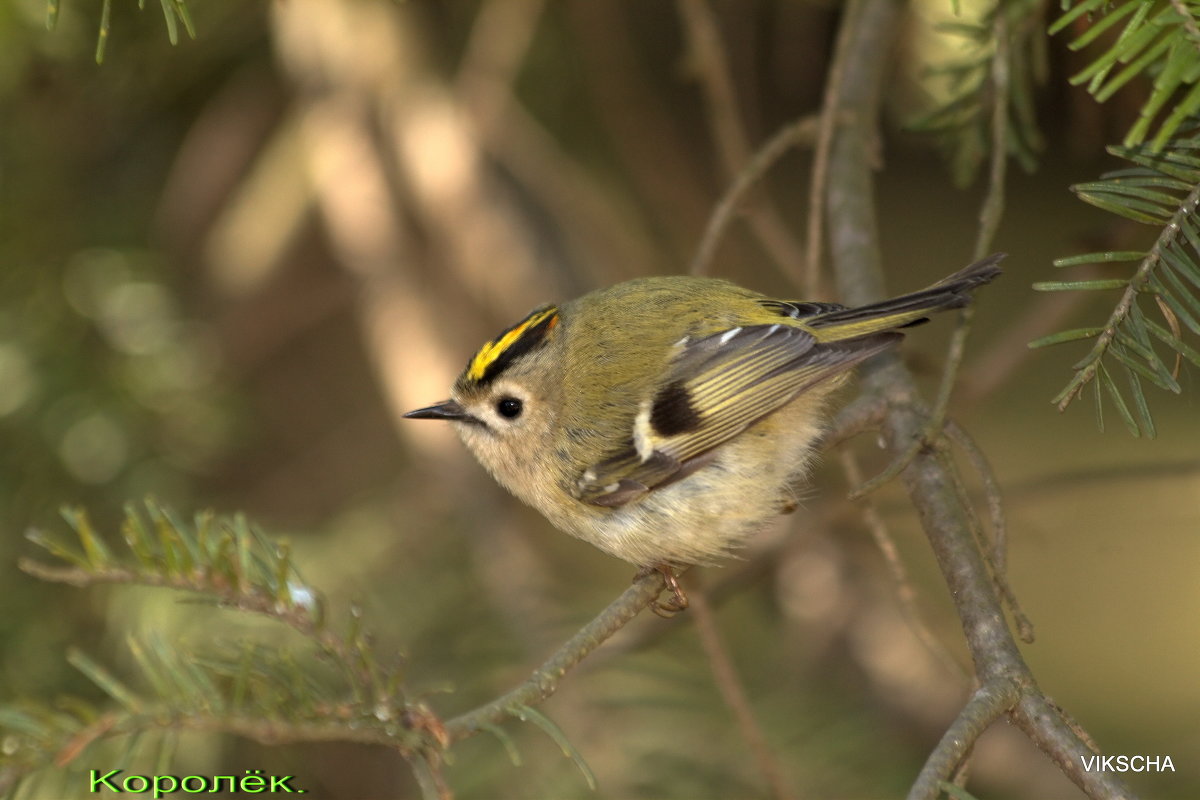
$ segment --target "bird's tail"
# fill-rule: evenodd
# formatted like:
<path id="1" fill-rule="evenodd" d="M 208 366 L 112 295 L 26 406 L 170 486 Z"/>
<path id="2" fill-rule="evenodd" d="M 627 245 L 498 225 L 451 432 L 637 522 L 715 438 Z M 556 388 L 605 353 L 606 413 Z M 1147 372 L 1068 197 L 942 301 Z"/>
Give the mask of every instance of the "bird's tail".
<path id="1" fill-rule="evenodd" d="M 929 314 L 943 310 L 959 308 L 969 304 L 972 291 L 996 278 L 1001 272 L 998 263 L 1005 257 L 1005 253 L 997 253 L 974 263 L 923 290 L 855 308 L 843 308 L 818 314 L 803 320 L 821 342 L 843 341 L 925 322 Z"/>

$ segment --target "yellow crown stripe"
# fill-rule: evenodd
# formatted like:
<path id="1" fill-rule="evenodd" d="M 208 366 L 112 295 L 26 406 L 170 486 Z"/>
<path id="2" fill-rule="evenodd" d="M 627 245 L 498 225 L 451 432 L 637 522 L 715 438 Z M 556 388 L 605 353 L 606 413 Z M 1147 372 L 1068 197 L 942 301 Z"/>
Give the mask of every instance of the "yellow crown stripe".
<path id="1" fill-rule="evenodd" d="M 471 380 L 482 381 L 488 369 L 531 329 L 550 319 L 546 330 L 552 329 L 557 323 L 557 307 L 550 307 L 535 312 L 496 338 L 482 346 L 468 366 L 467 375 Z"/>

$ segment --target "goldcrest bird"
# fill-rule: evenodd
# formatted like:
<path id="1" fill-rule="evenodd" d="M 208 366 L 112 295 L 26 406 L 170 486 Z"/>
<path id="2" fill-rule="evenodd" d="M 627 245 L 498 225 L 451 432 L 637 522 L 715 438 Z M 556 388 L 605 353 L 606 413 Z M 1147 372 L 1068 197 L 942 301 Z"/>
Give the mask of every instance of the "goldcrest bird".
<path id="1" fill-rule="evenodd" d="M 453 386 L 450 400 L 406 413 L 406 418 L 450 420 L 469 449 L 498 482 L 561 529 L 643 569 L 660 569 L 671 580 L 673 569 L 716 562 L 738 548 L 771 517 L 795 507 L 797 486 L 813 462 L 815 443 L 826 425 L 828 400 L 857 364 L 904 338 L 898 330 L 924 321 L 929 313 L 968 305 L 971 291 L 997 277 L 1002 253 L 973 264 L 924 290 L 853 309 L 837 304 L 772 299 L 724 280 L 683 276 L 640 278 L 593 292 L 559 306 L 542 306 L 479 348 Z"/>

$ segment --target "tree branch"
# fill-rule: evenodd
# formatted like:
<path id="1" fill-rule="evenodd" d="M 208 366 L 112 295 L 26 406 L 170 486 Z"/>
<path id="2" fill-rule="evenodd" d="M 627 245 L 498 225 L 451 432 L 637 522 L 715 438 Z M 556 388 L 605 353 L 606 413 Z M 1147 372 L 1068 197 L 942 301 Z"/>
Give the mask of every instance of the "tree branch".
<path id="1" fill-rule="evenodd" d="M 1068 777 L 1094 798 L 1127 798 L 1135 795 L 1110 773 L 1083 771 L 1081 756 L 1092 754 L 1059 712 L 1042 695 L 1009 630 L 983 556 L 968 526 L 968 513 L 955 490 L 951 464 L 938 453 L 924 448 L 901 473 L 954 601 L 981 686 L 928 759 L 908 798 L 936 798 L 939 781 L 947 779 L 1000 708 L 1008 711 L 1027 734 L 1064 770 Z M 832 124 L 840 126 L 830 151 L 827 209 L 831 257 L 842 300 L 853 306 L 885 297 L 870 157 L 885 68 L 891 50 L 899 5 L 893 0 L 853 0 L 843 19 L 854 28 L 841 36 L 831 75 L 841 75 L 834 101 L 826 101 L 826 112 L 839 114 Z M 865 364 L 861 372 L 864 392 L 888 402 L 881 429 L 893 453 L 902 452 L 924 429 L 929 417 L 911 375 L 895 353 L 886 353 Z M 856 121 L 851 125 L 839 123 L 846 118 Z"/>
<path id="2" fill-rule="evenodd" d="M 446 722 L 445 729 L 450 743 L 465 738 L 514 714 L 514 709 L 540 702 L 553 694 L 566 673 L 630 621 L 664 590 L 664 583 L 662 574 L 656 571 L 640 577 L 619 597 L 565 643 L 522 684 L 499 698 Z"/>
<path id="3" fill-rule="evenodd" d="M 976 690 L 953 723 L 947 730 L 910 789 L 909 798 L 922 797 L 936 798 L 939 794 L 939 784 L 949 776 L 966 757 L 977 740 L 988 727 L 1005 713 L 1018 700 L 1020 688 L 1016 683 L 1007 681 L 995 681 Z"/>

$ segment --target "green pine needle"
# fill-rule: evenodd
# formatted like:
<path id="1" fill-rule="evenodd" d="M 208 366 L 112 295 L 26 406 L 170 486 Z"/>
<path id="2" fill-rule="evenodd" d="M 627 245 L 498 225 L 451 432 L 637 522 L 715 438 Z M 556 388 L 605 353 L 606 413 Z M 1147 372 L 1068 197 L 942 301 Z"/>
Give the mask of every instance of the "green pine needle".
<path id="1" fill-rule="evenodd" d="M 512 710 L 514 714 L 523 721 L 532 722 L 540 728 L 558 744 L 564 754 L 572 760 L 585 779 L 590 790 L 595 791 L 597 787 L 596 777 L 574 745 L 569 741 L 559 726 L 540 712 L 527 705 L 521 705 Z"/>
<path id="2" fill-rule="evenodd" d="M 1134 436 L 1154 437 L 1156 431 L 1142 381 L 1176 394 L 1183 390 L 1177 374 L 1184 365 L 1200 365 L 1200 350 L 1186 340 L 1185 330 L 1200 336 L 1200 225 L 1195 220 L 1200 197 L 1200 132 L 1169 142 L 1158 152 L 1151 146 L 1110 148 L 1110 152 L 1131 162 L 1134 166 L 1106 174 L 1099 180 L 1072 187 L 1081 199 L 1117 215 L 1157 227 L 1158 239 L 1147 251 L 1119 251 L 1092 253 L 1055 260 L 1055 267 L 1137 264 L 1128 276 L 1036 282 L 1032 288 L 1039 291 L 1074 291 L 1123 290 L 1104 325 L 1075 328 L 1043 336 L 1028 345 L 1035 348 L 1088 340 L 1091 348 L 1074 366 L 1074 376 L 1053 401 L 1062 410 L 1075 400 L 1088 384 L 1094 384 L 1098 426 L 1103 430 L 1103 408 L 1106 398 Z M 1113 372 L 1124 372 L 1126 380 L 1118 383 Z"/>
<path id="3" fill-rule="evenodd" d="M 1134 147 L 1149 141 L 1151 151 L 1160 151 L 1200 109 L 1200 26 L 1194 4 L 1182 4 L 1188 11 L 1182 15 L 1177 5 L 1167 0 L 1085 0 L 1072 4 L 1047 30 L 1052 35 L 1068 30 L 1079 31 L 1079 21 L 1088 20 L 1088 24 L 1067 43 L 1071 50 L 1084 50 L 1103 40 L 1107 48 L 1093 57 L 1090 63 L 1069 79 L 1075 85 L 1085 84 L 1097 102 L 1105 102 L 1138 78 L 1152 79 L 1152 88 L 1144 100 L 1138 117 L 1125 137 L 1125 146 Z M 1119 26 L 1115 41 L 1111 32 Z"/>
<path id="4" fill-rule="evenodd" d="M 1031 287 L 1036 291 L 1048 292 L 1059 291 L 1072 291 L 1117 289 L 1126 287 L 1129 283 L 1124 279 L 1099 279 L 1095 280 L 1061 281 L 1036 282 Z"/>

